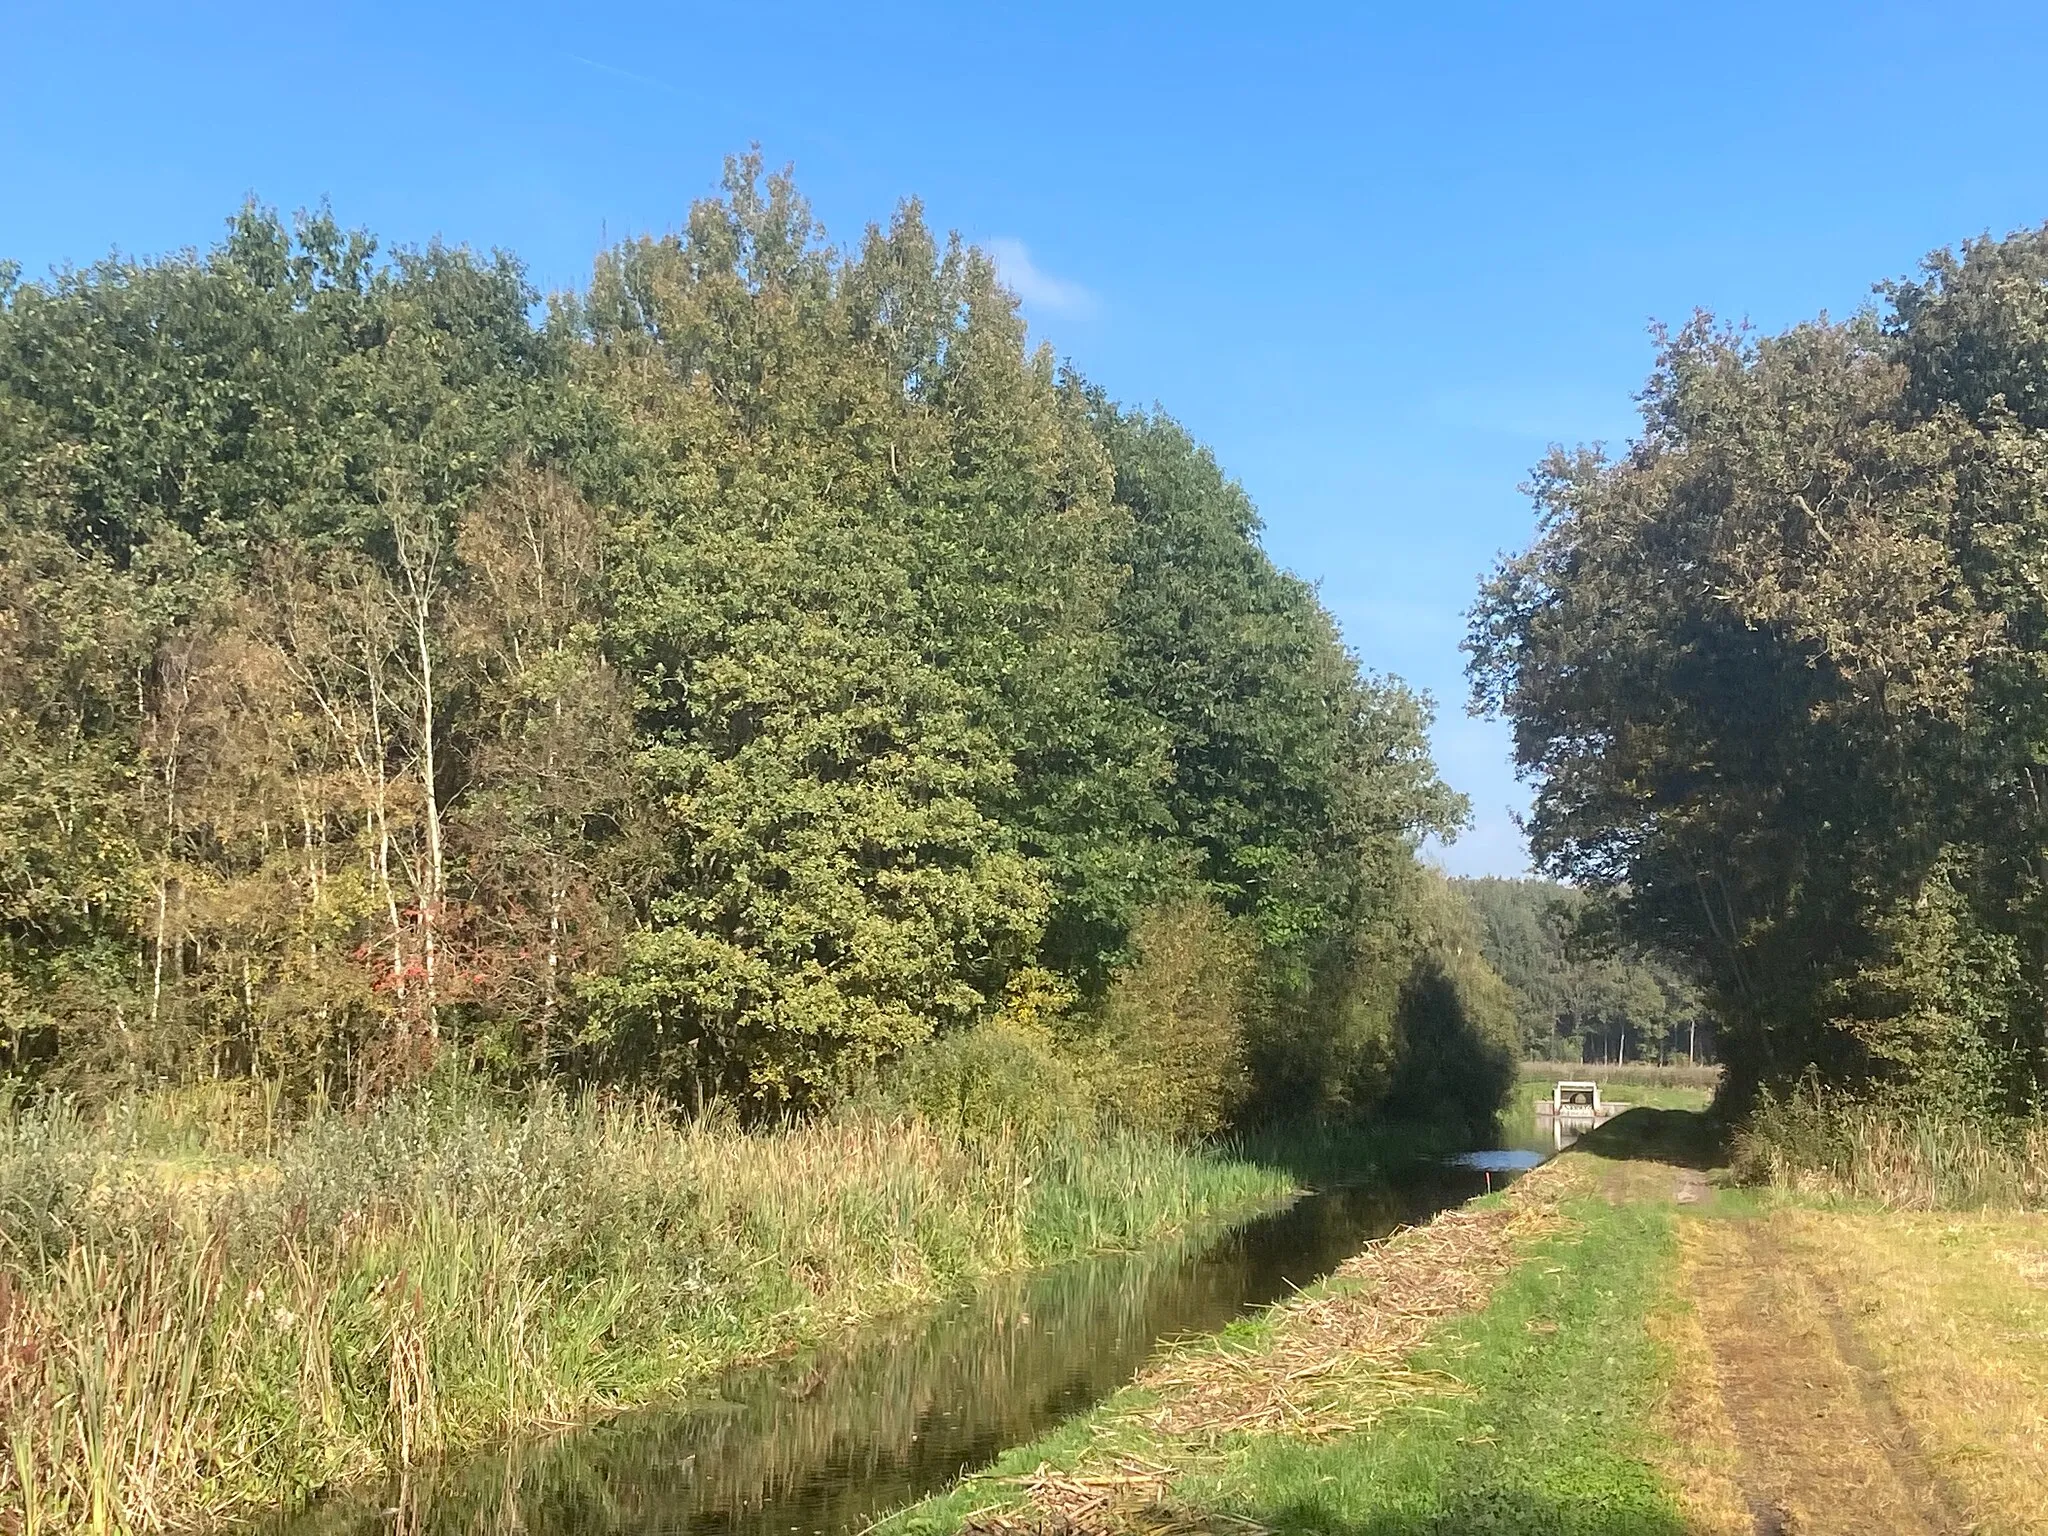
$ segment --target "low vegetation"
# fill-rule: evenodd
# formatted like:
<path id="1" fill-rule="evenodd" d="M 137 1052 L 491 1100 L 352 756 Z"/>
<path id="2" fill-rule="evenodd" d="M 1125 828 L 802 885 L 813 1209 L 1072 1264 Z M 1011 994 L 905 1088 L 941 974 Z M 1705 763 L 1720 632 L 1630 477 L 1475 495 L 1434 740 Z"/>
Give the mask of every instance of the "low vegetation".
<path id="1" fill-rule="evenodd" d="M 1370 1249 L 1322 1285 L 1260 1318 L 1174 1350 L 1103 1408 L 884 1525 L 891 1532 L 1368 1531 L 1392 1536 L 1449 1531 L 1746 1536 L 1759 1529 L 1826 1533 L 2048 1530 L 2048 1347 L 2041 1282 L 2048 1263 L 2048 1214 L 1895 1211 L 1840 1196 L 1741 1188 L 1724 1162 L 1724 1127 L 1701 1112 L 1635 1110 L 1507 1190 Z"/>
<path id="2" fill-rule="evenodd" d="M 988 1473 L 883 1525 L 890 1532 L 1200 1529 L 1266 1530 L 1682 1532 L 1680 1501 L 1650 1459 L 1659 1445 L 1650 1424 L 1665 1356 L 1649 1325 L 1672 1249 L 1669 1206 L 1622 1203 L 1592 1193 L 1580 1158 L 1573 1155 L 1494 1196 L 1370 1249 L 1328 1281 L 1261 1318 L 1170 1353 L 1129 1390 L 1042 1442 L 1010 1452 Z"/>
<path id="3" fill-rule="evenodd" d="M 2037 1117 L 1967 1116 L 1953 1108 L 1875 1103 L 1809 1088 L 1781 1098 L 1765 1096 L 1733 1138 L 1735 1166 L 1745 1180 L 1789 1190 L 1873 1201 L 1894 1209 L 1959 1210 L 1990 1207 L 2017 1210 L 2048 1210 L 2048 1124 Z"/>
<path id="4" fill-rule="evenodd" d="M 1589 1080 L 1598 1082 L 1613 1098 L 1642 1101 L 1645 1090 L 1683 1090 L 1711 1096 L 1722 1080 L 1722 1068 L 1712 1065 L 1689 1065 L 1682 1062 L 1663 1064 L 1633 1062 L 1624 1064 L 1529 1060 L 1520 1064 L 1520 1074 L 1525 1083 L 1534 1082 L 1546 1085 L 1563 1080 Z"/>
<path id="5" fill-rule="evenodd" d="M 1915 1446 L 1932 1488 L 1930 1527 L 2016 1533 L 2048 1532 L 2048 1218 L 1979 1210 L 1965 1215 L 1815 1207 L 1803 1201 L 1780 1204 L 1767 1217 L 1773 1236 L 1793 1264 L 1811 1276 L 1820 1307 L 1819 1326 L 1831 1332 L 1848 1319 L 1860 1367 L 1880 1382 L 1897 1415 L 1896 1423 L 1879 1423 L 1878 1442 Z"/>
<path id="6" fill-rule="evenodd" d="M 776 1132 L 743 1132 L 716 1119 L 682 1122 L 645 1099 L 568 1098 L 546 1088 L 513 1102 L 455 1080 L 413 1089 L 364 1114 L 286 1114 L 278 1097 L 230 1088 L 128 1097 L 90 1114 L 57 1101 L 0 1110 L 0 1526 L 11 1530 L 152 1529 L 278 1502 L 530 1425 L 554 1425 L 675 1394 L 725 1366 L 779 1351 L 876 1311 L 928 1299 L 995 1272 L 1107 1247 L 1131 1247 L 1282 1195 L 1280 1175 L 1124 1132 L 1060 1125 L 970 1133 L 911 1117 L 849 1112 Z"/>

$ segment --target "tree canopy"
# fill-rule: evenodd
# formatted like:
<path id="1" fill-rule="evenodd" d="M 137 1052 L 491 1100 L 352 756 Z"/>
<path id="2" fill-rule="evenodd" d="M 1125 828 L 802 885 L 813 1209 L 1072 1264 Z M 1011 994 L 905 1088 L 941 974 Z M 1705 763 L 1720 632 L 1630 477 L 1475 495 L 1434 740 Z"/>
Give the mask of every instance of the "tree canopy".
<path id="1" fill-rule="evenodd" d="M 1470 646 L 1477 701 L 1512 721 L 1520 764 L 1537 785 L 1531 842 L 1548 870 L 1611 894 L 1630 934 L 1688 955 L 1708 978 L 1738 1091 L 1806 1075 L 2015 1111 L 2037 1103 L 2048 1075 L 2043 986 L 2048 977 L 2048 820 L 2040 795 L 2048 765 L 2048 588 L 2048 230 L 1938 252 L 1915 279 L 1884 285 L 1881 308 L 1764 337 L 1699 317 L 1665 338 L 1643 399 L 1644 434 L 1622 454 L 1556 452 L 1536 474 L 1541 531 L 1531 550 L 1500 565 L 1474 609 Z"/>
<path id="2" fill-rule="evenodd" d="M 6 1069 L 72 1079 L 250 1071 L 365 1094 L 453 1055 L 505 1076 L 565 1072 L 773 1111 L 828 1101 L 937 1035 L 1028 1024 L 1152 1063 L 1204 1124 L 1264 1104 L 1372 1110 L 1436 1025 L 1499 1031 L 1485 979 L 1461 974 L 1450 1012 L 1417 1009 L 1416 977 L 1447 950 L 1415 849 L 1465 815 L 1427 755 L 1428 700 L 1361 669 L 1310 588 L 1268 561 L 1245 493 L 1167 416 L 1125 410 L 1032 344 L 987 258 L 931 232 L 914 202 L 845 251 L 828 244 L 790 181 L 743 157 L 679 234 L 604 252 L 586 289 L 540 304 L 513 258 L 434 246 L 390 255 L 322 212 L 289 225 L 252 206 L 213 251 L 9 283 L 0 308 L 0 989 Z M 1158 1045 L 1184 1026 L 1184 1052 L 1229 1061 L 1197 1084 Z"/>
<path id="3" fill-rule="evenodd" d="M 1486 877 L 1456 881 L 1456 887 L 1473 909 L 1485 958 L 1505 983 L 1512 998 L 1524 1054 L 1530 1058 L 1597 1061 L 1668 1060 L 1674 1055 L 1712 1059 L 1713 1027 L 1695 987 L 1663 953 L 1647 953 L 1606 930 L 1605 911 L 1582 891 L 1546 880 Z"/>

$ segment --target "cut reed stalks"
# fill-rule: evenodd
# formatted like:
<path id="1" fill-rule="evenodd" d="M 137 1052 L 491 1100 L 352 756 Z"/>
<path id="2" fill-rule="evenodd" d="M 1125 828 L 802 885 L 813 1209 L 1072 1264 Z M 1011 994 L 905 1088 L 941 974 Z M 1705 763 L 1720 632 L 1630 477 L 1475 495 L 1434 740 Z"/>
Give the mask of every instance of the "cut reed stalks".
<path id="1" fill-rule="evenodd" d="M 1446 1320 L 1481 1310 L 1532 1246 L 1565 1226 L 1563 1203 L 1584 1181 L 1574 1164 L 1553 1161 L 1522 1177 L 1498 1200 L 1461 1207 L 1370 1245 L 1339 1268 L 1330 1282 L 1272 1309 L 1264 1326 L 1248 1338 L 1210 1337 L 1171 1351 L 1137 1378 L 1137 1405 L 1096 1425 L 1097 1442 L 1071 1470 L 1044 1465 L 1009 1484 L 1021 1497 L 992 1504 L 967 1516 L 963 1528 L 977 1536 L 1166 1536 L 1199 1531 L 1255 1536 L 1263 1527 L 1211 1512 L 1188 1511 L 1172 1494 L 1176 1479 L 1227 1454 L 1232 1436 L 1277 1434 L 1313 1442 L 1370 1428 L 1397 1408 L 1467 1391 L 1457 1378 L 1443 1371 L 1415 1369 L 1409 1362 Z M 1132 1429 L 1151 1457 L 1130 1453 Z"/>

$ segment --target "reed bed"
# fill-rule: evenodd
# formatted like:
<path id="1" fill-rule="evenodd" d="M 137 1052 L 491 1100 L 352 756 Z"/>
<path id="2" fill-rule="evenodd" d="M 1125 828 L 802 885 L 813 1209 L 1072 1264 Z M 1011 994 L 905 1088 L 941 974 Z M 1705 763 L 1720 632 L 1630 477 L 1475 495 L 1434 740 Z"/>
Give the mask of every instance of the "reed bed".
<path id="1" fill-rule="evenodd" d="M 1866 1200 L 1900 1210 L 2048 1209 L 2048 1121 L 2040 1117 L 1973 1117 L 1954 1112 L 1856 1101 L 1823 1093 L 1808 1092 L 1761 1102 L 1733 1138 L 1733 1167 L 1743 1180 L 1806 1193 Z"/>
<path id="2" fill-rule="evenodd" d="M 282 1503 L 525 1427 L 561 1424 L 686 1391 L 718 1370 L 999 1272 L 1104 1247 L 1139 1245 L 1179 1226 L 1279 1195 L 1277 1174 L 1123 1134 L 960 1135 L 908 1118 L 849 1116 L 758 1135 L 714 1122 L 677 1123 L 648 1104 L 545 1093 L 511 1104 L 462 1085 L 411 1094 L 363 1115 L 316 1114 L 291 1124 L 261 1091 L 224 1089 L 136 1098 L 90 1114 L 62 1103 L 0 1107 L 0 1531 L 155 1531 Z"/>

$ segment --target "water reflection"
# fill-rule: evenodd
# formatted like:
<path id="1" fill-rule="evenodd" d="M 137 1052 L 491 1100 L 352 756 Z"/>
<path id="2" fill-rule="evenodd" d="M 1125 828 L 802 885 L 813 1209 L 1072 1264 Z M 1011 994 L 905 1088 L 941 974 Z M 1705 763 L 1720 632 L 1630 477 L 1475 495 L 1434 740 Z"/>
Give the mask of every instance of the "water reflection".
<path id="1" fill-rule="evenodd" d="M 1226 1234 L 1164 1250 L 1087 1260 L 1014 1280 L 944 1309 L 870 1328 L 847 1343 L 776 1367 L 734 1375 L 709 1402 L 621 1417 L 574 1433 L 513 1443 L 496 1453 L 424 1471 L 372 1498 L 332 1502 L 270 1528 L 297 1536 L 381 1531 L 672 1532 L 838 1536 L 931 1491 L 1102 1398 L 1131 1377 L 1161 1339 L 1214 1329 L 1319 1277 L 1366 1241 L 1476 1193 L 1484 1176 L 1468 1168 L 1416 1168 L 1387 1181 L 1315 1194 Z"/>

